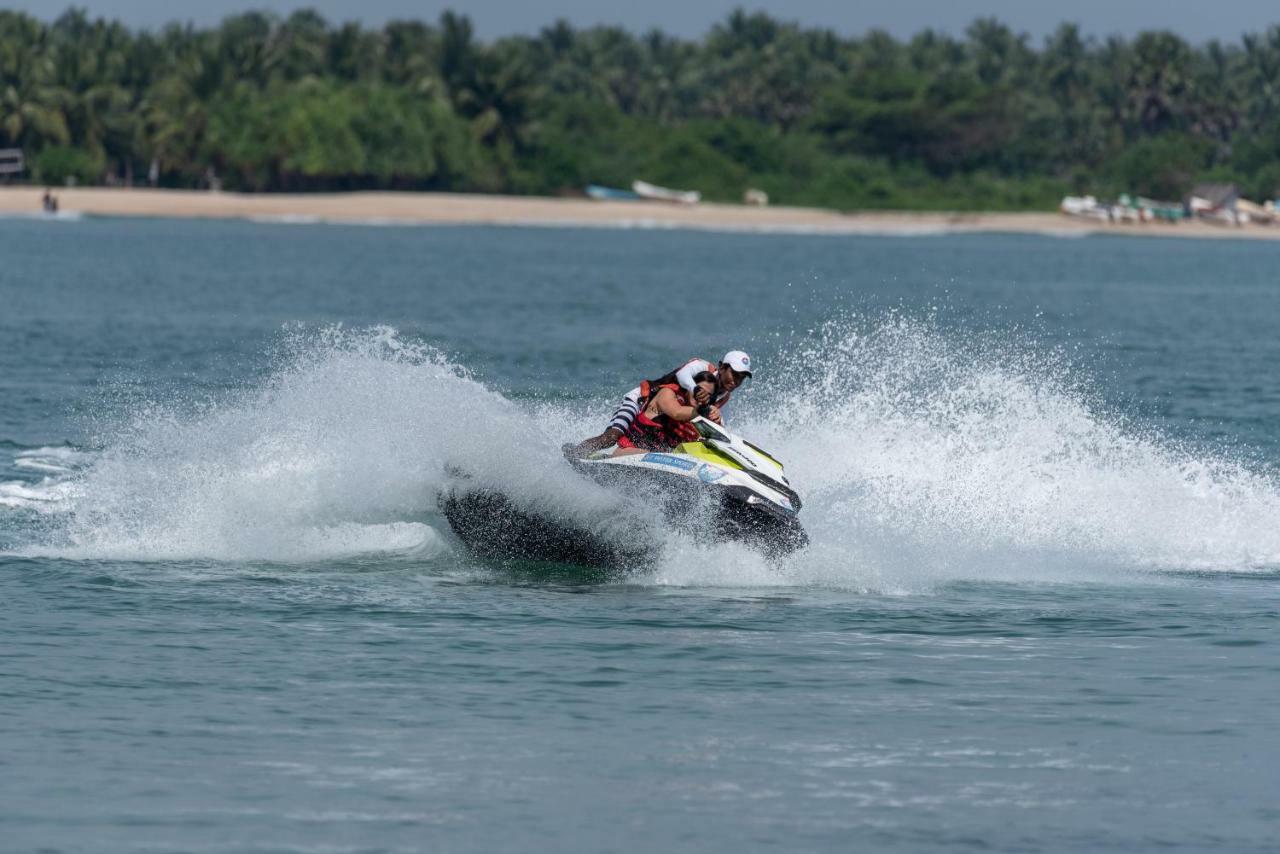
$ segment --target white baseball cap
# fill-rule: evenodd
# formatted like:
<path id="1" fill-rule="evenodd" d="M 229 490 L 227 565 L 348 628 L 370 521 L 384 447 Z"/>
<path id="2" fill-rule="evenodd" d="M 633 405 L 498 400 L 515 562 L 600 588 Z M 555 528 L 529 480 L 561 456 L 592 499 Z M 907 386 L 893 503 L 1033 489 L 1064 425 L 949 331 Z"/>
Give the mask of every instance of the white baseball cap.
<path id="1" fill-rule="evenodd" d="M 726 364 L 738 374 L 743 374 L 749 377 L 753 375 L 750 367 L 751 363 L 749 355 L 742 351 L 735 350 L 727 352 L 721 361 L 721 364 Z"/>

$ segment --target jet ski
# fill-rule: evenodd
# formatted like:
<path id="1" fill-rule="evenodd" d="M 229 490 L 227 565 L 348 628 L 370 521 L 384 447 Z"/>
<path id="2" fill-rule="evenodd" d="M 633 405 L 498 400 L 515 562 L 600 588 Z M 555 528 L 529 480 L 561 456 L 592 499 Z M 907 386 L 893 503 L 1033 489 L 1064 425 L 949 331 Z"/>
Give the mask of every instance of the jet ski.
<path id="1" fill-rule="evenodd" d="M 704 418 L 693 419 L 700 438 L 668 450 L 613 456 L 606 450 L 569 462 L 580 474 L 618 493 L 620 498 L 656 508 L 665 525 L 695 537 L 742 542 L 771 557 L 782 557 L 808 545 L 808 537 L 797 517 L 803 503 L 785 475 L 782 464 L 763 450 Z M 519 507 L 498 491 L 474 487 L 463 476 L 440 498 L 440 507 L 454 532 L 473 553 L 486 558 L 564 562 L 607 567 L 637 566 L 662 537 L 611 537 Z"/>
<path id="2" fill-rule="evenodd" d="M 803 503 L 785 475 L 783 465 L 763 450 L 701 416 L 691 422 L 698 430 L 700 440 L 683 443 L 670 450 L 611 456 L 607 450 L 570 462 L 579 471 L 604 485 L 624 488 L 659 504 L 669 525 L 696 534 L 703 531 L 720 540 L 742 541 L 772 556 L 783 556 L 808 545 L 808 538 L 797 517 Z"/>

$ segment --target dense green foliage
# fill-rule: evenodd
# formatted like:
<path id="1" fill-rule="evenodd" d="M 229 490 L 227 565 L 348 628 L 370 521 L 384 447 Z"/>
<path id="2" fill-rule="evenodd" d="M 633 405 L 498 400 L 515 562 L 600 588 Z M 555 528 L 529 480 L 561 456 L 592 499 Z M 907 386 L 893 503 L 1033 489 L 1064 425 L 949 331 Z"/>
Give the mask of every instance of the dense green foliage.
<path id="1" fill-rule="evenodd" d="M 712 199 L 739 199 L 746 186 L 764 188 L 776 202 L 854 208 L 1022 208 L 1051 206 L 1064 191 L 1133 192 L 1177 198 L 1198 178 L 1234 179 L 1253 197 L 1272 197 L 1280 184 L 1280 26 L 1231 46 L 1213 42 L 1196 48 L 1167 31 L 1096 42 L 1065 24 L 1039 47 L 995 20 L 978 20 L 961 40 L 926 30 L 905 43 L 877 31 L 855 39 L 778 22 L 764 15 L 736 12 L 697 42 L 612 28 L 577 30 L 561 21 L 533 36 L 478 42 L 467 19 L 447 12 L 435 26 L 402 20 L 378 29 L 330 24 L 313 12 L 238 15 L 209 30 L 173 25 L 159 32 L 137 32 L 72 10 L 50 25 L 22 13 L 0 12 L 0 145 L 24 148 L 36 179 L 138 183 L 155 173 L 161 186 L 200 187 L 216 174 L 227 189 L 284 190 L 383 188 L 560 193 L 594 182 L 625 187 L 634 178 L 699 190 Z"/>

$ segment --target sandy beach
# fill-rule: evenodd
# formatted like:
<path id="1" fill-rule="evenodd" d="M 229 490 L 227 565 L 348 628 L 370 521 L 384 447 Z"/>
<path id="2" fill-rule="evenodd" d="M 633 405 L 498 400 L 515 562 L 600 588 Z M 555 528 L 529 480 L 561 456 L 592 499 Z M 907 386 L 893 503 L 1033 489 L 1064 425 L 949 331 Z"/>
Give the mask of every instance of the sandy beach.
<path id="1" fill-rule="evenodd" d="M 1113 224 L 1064 216 L 1058 213 L 839 212 L 823 209 L 779 206 L 759 207 L 708 203 L 691 206 L 646 202 L 438 193 L 376 192 L 333 194 L 246 194 L 200 191 L 104 188 L 63 188 L 56 191 L 62 213 L 98 216 L 230 218 L 285 222 L 526 225 L 603 227 L 680 228 L 767 233 L 904 234 L 1003 232 L 1068 236 L 1102 233 L 1171 237 L 1280 239 L 1280 227 L 1231 227 L 1198 222 L 1176 224 Z M 0 187 L 0 214 L 39 214 L 43 188 L 34 187 Z"/>

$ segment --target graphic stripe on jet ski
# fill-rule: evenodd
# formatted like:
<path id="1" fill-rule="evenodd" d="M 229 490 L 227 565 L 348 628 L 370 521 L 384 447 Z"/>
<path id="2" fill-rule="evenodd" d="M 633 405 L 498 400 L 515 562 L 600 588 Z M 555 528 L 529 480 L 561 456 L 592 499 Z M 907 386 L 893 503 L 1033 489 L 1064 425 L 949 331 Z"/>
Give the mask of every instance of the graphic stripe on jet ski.
<path id="1" fill-rule="evenodd" d="M 697 443 L 684 443 L 678 446 L 678 450 L 683 454 L 703 461 L 713 463 L 720 466 L 737 470 L 742 470 L 742 466 L 736 461 L 725 455 L 699 442 Z"/>
<path id="2" fill-rule="evenodd" d="M 642 462 L 647 462 L 677 468 L 686 471 L 692 470 L 697 464 L 695 461 L 667 454 L 657 453 L 646 453 L 641 459 Z"/>

